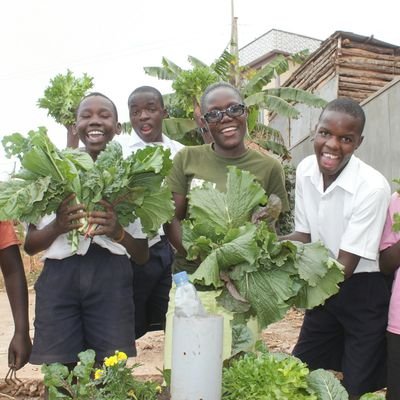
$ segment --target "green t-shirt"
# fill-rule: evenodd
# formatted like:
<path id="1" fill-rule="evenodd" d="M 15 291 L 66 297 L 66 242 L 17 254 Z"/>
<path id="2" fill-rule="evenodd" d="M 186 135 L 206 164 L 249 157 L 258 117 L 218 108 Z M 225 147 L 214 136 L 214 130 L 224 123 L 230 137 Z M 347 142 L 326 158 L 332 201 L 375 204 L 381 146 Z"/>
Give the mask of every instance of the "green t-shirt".
<path id="1" fill-rule="evenodd" d="M 187 195 L 191 188 L 201 185 L 203 181 L 208 181 L 214 183 L 217 189 L 223 191 L 226 189 L 226 180 L 228 171 L 227 166 L 235 166 L 240 169 L 245 170 L 253 174 L 264 189 L 267 195 L 276 194 L 282 201 L 282 207 L 283 211 L 289 210 L 287 195 L 285 188 L 285 181 L 283 168 L 278 160 L 268 155 L 265 155 L 251 149 L 247 149 L 245 153 L 238 157 L 232 158 L 223 157 L 217 154 L 213 149 L 211 144 L 198 146 L 189 146 L 184 148 L 174 157 L 172 170 L 167 178 L 167 181 L 172 191 L 178 194 Z M 185 269 L 190 273 L 194 271 L 197 265 L 177 256 L 174 265 L 174 271 Z"/>

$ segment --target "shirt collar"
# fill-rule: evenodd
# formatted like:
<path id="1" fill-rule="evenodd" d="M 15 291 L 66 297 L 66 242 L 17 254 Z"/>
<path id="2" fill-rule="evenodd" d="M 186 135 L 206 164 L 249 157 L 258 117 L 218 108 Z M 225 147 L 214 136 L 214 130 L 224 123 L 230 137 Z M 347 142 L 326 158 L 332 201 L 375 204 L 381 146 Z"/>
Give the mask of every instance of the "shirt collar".
<path id="1" fill-rule="evenodd" d="M 136 147 L 145 147 L 151 145 L 155 145 L 164 143 L 164 144 L 168 143 L 169 139 L 162 133 L 162 141 L 160 142 L 146 142 L 141 139 L 133 129 L 130 135 L 132 139 L 129 147 L 133 148 Z"/>
<path id="2" fill-rule="evenodd" d="M 354 194 L 356 188 L 355 181 L 357 179 L 360 160 L 354 155 L 352 155 L 349 161 L 338 177 L 336 179 L 328 188 L 325 192 L 329 192 L 337 186 L 352 194 Z M 317 189 L 323 192 L 323 179 L 322 174 L 319 169 L 317 161 L 315 156 L 315 162 L 312 167 L 305 171 L 305 176 L 310 176 L 312 182 Z"/>

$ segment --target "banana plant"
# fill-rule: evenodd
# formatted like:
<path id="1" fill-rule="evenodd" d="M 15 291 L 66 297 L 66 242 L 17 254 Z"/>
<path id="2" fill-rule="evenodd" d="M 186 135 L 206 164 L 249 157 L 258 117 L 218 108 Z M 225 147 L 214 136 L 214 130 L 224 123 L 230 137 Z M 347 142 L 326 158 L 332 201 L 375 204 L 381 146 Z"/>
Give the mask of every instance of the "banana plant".
<path id="1" fill-rule="evenodd" d="M 294 104 L 299 103 L 312 107 L 320 108 L 327 104 L 325 100 L 309 92 L 296 88 L 284 87 L 271 89 L 265 88 L 273 79 L 289 70 L 290 62 L 301 63 L 307 58 L 309 52 L 305 50 L 290 56 L 278 55 L 267 64 L 257 71 L 248 67 L 239 67 L 240 75 L 239 89 L 243 94 L 245 104 L 249 109 L 248 125 L 250 138 L 262 147 L 278 155 L 283 159 L 288 159 L 290 155 L 279 132 L 258 122 L 258 117 L 260 110 L 264 110 L 295 119 L 299 118 L 300 114 Z M 185 70 L 166 58 L 162 58 L 162 67 L 144 67 L 145 72 L 151 76 L 172 81 L 172 87 L 176 92 L 163 96 L 170 118 L 164 120 L 165 132 L 173 138 L 186 144 L 198 144 L 200 139 L 197 128 L 203 128 L 200 116 L 200 98 L 205 89 L 209 84 L 220 81 L 232 82 L 232 65 L 239 62 L 234 56 L 225 50 L 217 60 L 209 66 L 200 60 L 192 56 L 187 57 L 193 68 L 189 70 Z M 184 122 L 185 119 L 192 122 Z"/>

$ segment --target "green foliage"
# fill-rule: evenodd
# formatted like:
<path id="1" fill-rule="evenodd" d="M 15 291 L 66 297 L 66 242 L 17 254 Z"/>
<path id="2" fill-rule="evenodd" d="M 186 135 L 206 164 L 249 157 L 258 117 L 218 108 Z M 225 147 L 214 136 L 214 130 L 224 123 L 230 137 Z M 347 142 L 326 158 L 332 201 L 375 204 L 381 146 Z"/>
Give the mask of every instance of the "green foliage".
<path id="1" fill-rule="evenodd" d="M 300 400 L 347 400 L 348 396 L 345 390 L 332 373 L 322 370 L 310 372 L 306 365 L 295 357 L 280 353 L 270 353 L 263 349 L 258 353 L 248 353 L 243 356 L 233 359 L 223 371 L 223 385 L 222 400 L 251 400 L 258 399 L 279 400 L 283 399 Z"/>
<path id="2" fill-rule="evenodd" d="M 127 357 L 124 353 L 116 351 L 114 355 L 105 359 L 102 368 L 95 368 L 95 352 L 92 350 L 87 350 L 78 354 L 79 362 L 73 370 L 69 371 L 67 367 L 58 363 L 54 363 L 49 365 L 43 365 L 41 369 L 44 376 L 44 384 L 49 388 L 49 400 L 61 399 L 98 400 L 125 400 L 129 399 L 142 400 L 155 400 L 161 391 L 160 387 L 156 382 L 148 381 L 140 381 L 134 378 L 132 371 L 140 364 L 136 364 L 131 367 L 127 367 Z"/>
<path id="3" fill-rule="evenodd" d="M 2 142 L 9 156 L 16 156 L 20 159 L 22 166 L 21 170 L 6 182 L 0 182 L 0 220 L 20 220 L 36 224 L 42 216 L 55 212 L 63 199 L 72 192 L 76 194 L 75 202 L 85 204 L 88 211 L 93 210 L 101 199 L 105 199 L 112 203 L 117 213 L 119 221 L 124 227 L 140 217 L 144 232 L 151 235 L 156 233 L 161 225 L 172 218 L 174 209 L 170 190 L 164 183 L 164 178 L 171 168 L 170 151 L 159 146 L 142 149 L 123 159 L 121 145 L 116 142 L 110 142 L 94 163 L 88 153 L 69 149 L 61 151 L 57 149 L 48 137 L 45 127 L 36 131 L 30 131 L 26 138 L 18 133 L 4 137 Z M 72 251 L 76 250 L 79 240 L 78 231 L 70 232 Z"/>
<path id="4" fill-rule="evenodd" d="M 200 98 L 207 86 L 218 81 L 219 79 L 218 75 L 208 67 L 200 67 L 196 66 L 192 70 L 182 71 L 175 79 L 172 84 L 172 87 L 175 91 L 175 95 L 179 106 L 186 111 L 187 114 L 193 117 L 194 106 L 195 102 L 200 105 Z"/>
<path id="5" fill-rule="evenodd" d="M 276 77 L 288 71 L 290 65 L 289 61 L 296 63 L 303 63 L 309 52 L 305 50 L 289 56 L 279 55 L 257 71 L 245 66 L 238 66 L 238 61 L 234 56 L 225 50 L 217 60 L 209 66 L 191 55 L 188 59 L 194 68 L 190 70 L 184 70 L 163 57 L 162 61 L 163 67 L 145 67 L 145 72 L 160 79 L 168 79 L 173 81 L 172 86 L 176 92 L 167 95 L 168 100 L 166 106 L 171 117 L 193 119 L 193 105 L 199 102 L 200 97 L 208 83 L 219 81 L 233 82 L 236 69 L 240 73 L 238 89 L 243 93 L 245 103 L 248 107 L 248 129 L 251 138 L 262 146 L 285 160 L 290 158 L 289 152 L 283 141 L 276 141 L 276 135 L 270 135 L 269 128 L 258 123 L 259 110 L 264 109 L 291 118 L 297 118 L 301 115 L 294 105 L 300 103 L 313 107 L 322 107 L 326 104 L 324 100 L 313 94 L 299 89 L 283 87 L 278 89 L 266 89 L 267 85 Z M 170 132 L 179 131 L 175 139 L 187 145 L 198 144 L 199 137 L 194 130 L 182 132 L 186 127 L 180 121 L 172 119 L 169 123 Z"/>
<path id="6" fill-rule="evenodd" d="M 50 80 L 50 85 L 45 89 L 44 96 L 38 99 L 37 105 L 41 108 L 46 109 L 49 115 L 54 118 L 56 122 L 65 126 L 68 126 L 73 124 L 75 120 L 75 111 L 80 101 L 93 86 L 93 78 L 84 73 L 81 78 L 76 78 L 69 69 L 65 75 L 59 74 Z"/>
<path id="7" fill-rule="evenodd" d="M 282 319 L 288 309 L 293 305 L 304 308 L 312 308 L 323 302 L 338 291 L 338 283 L 343 280 L 342 267 L 329 257 L 327 249 L 320 243 L 305 244 L 288 241 L 278 241 L 276 234 L 270 229 L 280 212 L 280 201 L 274 203 L 272 195 L 266 207 L 259 210 L 259 204 L 265 204 L 267 199 L 264 190 L 250 173 L 233 167 L 229 167 L 226 192 L 222 193 L 215 189 L 212 184 L 206 183 L 201 187 L 193 189 L 189 195 L 189 218 L 183 222 L 183 244 L 187 252 L 187 258 L 191 260 L 200 260 L 200 265 L 192 275 L 190 280 L 199 284 L 224 289 L 218 301 L 227 309 L 243 316 L 245 321 L 249 315 L 256 315 L 261 329 L 271 323 Z M 238 301 L 227 282 L 232 283 L 243 300 Z"/>

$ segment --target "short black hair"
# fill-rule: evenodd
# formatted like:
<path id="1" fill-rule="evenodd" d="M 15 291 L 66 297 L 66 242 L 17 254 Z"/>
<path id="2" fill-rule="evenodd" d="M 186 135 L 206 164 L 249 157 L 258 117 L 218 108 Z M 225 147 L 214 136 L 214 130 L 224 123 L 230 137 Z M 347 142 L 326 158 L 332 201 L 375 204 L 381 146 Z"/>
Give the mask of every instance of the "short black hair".
<path id="1" fill-rule="evenodd" d="M 114 102 L 107 96 L 102 93 L 98 92 L 91 92 L 83 97 L 80 101 L 75 111 L 75 118 L 77 118 L 79 108 L 80 108 L 81 103 L 89 97 L 100 96 L 108 100 L 111 104 L 115 114 L 116 120 L 118 123 L 118 113 L 117 108 Z"/>
<path id="2" fill-rule="evenodd" d="M 364 111 L 360 105 L 354 100 L 350 98 L 344 97 L 340 97 L 333 100 L 326 105 L 324 109 L 320 115 L 319 120 L 321 119 L 325 111 L 335 111 L 345 113 L 352 116 L 360 121 L 360 129 L 361 127 L 360 133 L 362 133 L 364 128 L 366 118 Z"/>
<path id="3" fill-rule="evenodd" d="M 141 93 L 151 93 L 155 95 L 158 99 L 162 108 L 164 108 L 164 102 L 163 97 L 160 91 L 157 89 L 151 86 L 142 86 L 137 88 L 129 95 L 128 100 L 128 107 L 130 104 L 131 100 L 134 95 Z"/>
<path id="4" fill-rule="evenodd" d="M 220 81 L 212 84 L 207 87 L 203 93 L 201 97 L 200 103 L 201 111 L 203 114 L 205 112 L 206 104 L 206 100 L 209 94 L 213 91 L 220 88 L 227 88 L 231 90 L 237 94 L 241 101 L 243 101 L 243 97 L 240 91 L 236 87 L 229 83 L 224 81 Z"/>

